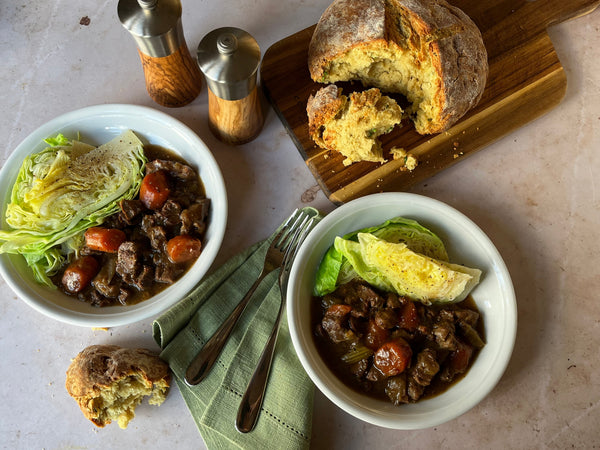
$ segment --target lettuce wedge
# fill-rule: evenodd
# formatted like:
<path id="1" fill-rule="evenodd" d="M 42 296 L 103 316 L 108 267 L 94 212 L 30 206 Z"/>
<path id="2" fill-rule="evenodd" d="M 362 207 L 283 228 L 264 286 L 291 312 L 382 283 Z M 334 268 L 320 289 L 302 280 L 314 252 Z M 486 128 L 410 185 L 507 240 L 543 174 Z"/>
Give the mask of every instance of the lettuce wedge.
<path id="1" fill-rule="evenodd" d="M 385 291 L 394 292 L 426 304 L 435 303 L 461 302 L 479 282 L 481 271 L 429 257 L 410 250 L 405 243 L 391 243 L 368 233 L 358 233 L 358 242 L 337 237 L 334 244 L 335 248 L 347 259 L 359 276 L 373 286 Z"/>
<path id="2" fill-rule="evenodd" d="M 52 287 L 50 278 L 65 261 L 66 256 L 76 251 L 81 245 L 83 232 L 91 226 L 101 224 L 105 218 L 118 211 L 120 200 L 134 198 L 139 190 L 146 161 L 142 141 L 130 129 L 109 142 L 96 148 L 78 141 L 70 141 L 61 135 L 45 140 L 50 146 L 24 159 L 11 193 L 10 201 L 5 211 L 5 222 L 9 228 L 0 230 L 0 253 L 22 254 L 31 268 L 37 281 Z"/>
<path id="3" fill-rule="evenodd" d="M 414 220 L 401 217 L 396 217 L 376 226 L 361 229 L 344 235 L 342 239 L 358 242 L 358 233 L 368 233 L 392 243 L 405 243 L 408 248 L 418 253 L 444 261 L 449 259 L 444 245 L 440 238 L 428 229 Z M 347 258 L 333 244 L 325 254 L 318 268 L 314 291 L 315 295 L 322 296 L 335 290 L 336 286 L 348 282 L 357 276 L 357 272 Z"/>

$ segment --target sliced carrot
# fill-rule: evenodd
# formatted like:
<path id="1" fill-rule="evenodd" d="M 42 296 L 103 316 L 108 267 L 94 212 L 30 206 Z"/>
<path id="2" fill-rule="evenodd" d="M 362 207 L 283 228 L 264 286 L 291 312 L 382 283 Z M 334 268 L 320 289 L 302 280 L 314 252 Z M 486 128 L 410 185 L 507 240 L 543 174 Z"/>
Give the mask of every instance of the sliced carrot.
<path id="1" fill-rule="evenodd" d="M 63 275 L 62 280 L 63 286 L 67 292 L 75 294 L 79 292 L 91 283 L 92 280 L 99 270 L 99 263 L 93 256 L 84 256 L 75 260 L 68 266 Z"/>
<path id="2" fill-rule="evenodd" d="M 412 356 L 412 351 L 408 343 L 404 339 L 398 338 L 382 345 L 375 353 L 373 363 L 384 375 L 388 377 L 397 375 L 401 373 L 409 366 Z"/>
<path id="3" fill-rule="evenodd" d="M 119 247 L 126 239 L 126 233 L 119 229 L 96 227 L 92 227 L 87 229 L 84 235 L 86 244 L 87 247 L 93 250 L 111 253 L 117 252 Z"/>
<path id="4" fill-rule="evenodd" d="M 197 259 L 201 252 L 202 248 L 202 244 L 201 240 L 188 235 L 180 235 L 170 239 L 167 243 L 167 254 L 172 263 L 181 263 L 191 261 Z"/>
<path id="5" fill-rule="evenodd" d="M 167 174 L 164 170 L 158 170 L 158 171 L 147 174 L 142 181 L 139 195 L 142 202 L 147 208 L 155 210 L 159 209 L 164 205 L 170 194 L 168 179 Z"/>

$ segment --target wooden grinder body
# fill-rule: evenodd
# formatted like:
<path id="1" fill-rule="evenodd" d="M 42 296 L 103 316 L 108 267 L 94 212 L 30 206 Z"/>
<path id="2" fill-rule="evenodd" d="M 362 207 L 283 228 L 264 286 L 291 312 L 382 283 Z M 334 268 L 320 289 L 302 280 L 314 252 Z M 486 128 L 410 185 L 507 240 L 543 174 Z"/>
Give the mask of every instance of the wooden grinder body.
<path id="1" fill-rule="evenodd" d="M 164 57 L 154 57 L 147 55 L 138 49 L 144 72 L 146 88 L 151 98 L 157 103 L 166 107 L 181 107 L 193 101 L 200 94 L 202 87 L 202 74 L 190 54 L 185 41 L 176 52 Z"/>
<path id="2" fill-rule="evenodd" d="M 117 11 L 120 20 L 125 29 L 130 32 L 136 42 L 144 73 L 146 88 L 151 98 L 157 103 L 166 107 L 178 107 L 186 105 L 195 99 L 201 91 L 203 77 L 197 65 L 191 56 L 184 38 L 181 21 L 182 8 L 180 0 L 119 0 Z"/>
<path id="3" fill-rule="evenodd" d="M 257 137 L 262 129 L 264 122 L 264 115 L 262 109 L 262 103 L 260 99 L 258 88 L 255 86 L 248 96 L 242 99 L 236 100 L 228 100 L 220 98 L 208 88 L 208 98 L 209 128 L 217 138 L 226 143 L 236 145 L 247 143 Z"/>

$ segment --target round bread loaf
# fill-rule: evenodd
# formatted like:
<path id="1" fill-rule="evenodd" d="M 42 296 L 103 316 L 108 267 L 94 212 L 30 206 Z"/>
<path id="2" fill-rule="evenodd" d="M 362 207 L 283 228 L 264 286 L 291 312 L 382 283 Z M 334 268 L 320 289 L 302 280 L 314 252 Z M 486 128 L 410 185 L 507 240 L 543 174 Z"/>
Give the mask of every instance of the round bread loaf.
<path id="1" fill-rule="evenodd" d="M 381 95 L 380 89 L 372 88 L 363 92 L 353 92 L 348 96 L 342 95 L 342 90 L 332 84 L 320 89 L 309 99 L 307 105 L 307 113 L 309 121 L 309 132 L 314 142 L 323 148 L 340 152 L 345 158 L 343 162 L 346 166 L 358 161 L 385 162 L 381 145 L 378 137 L 391 131 L 403 119 L 403 111 L 393 98 Z"/>
<path id="2" fill-rule="evenodd" d="M 408 111 L 419 134 L 431 134 L 447 130 L 481 99 L 488 73 L 487 53 L 479 29 L 463 11 L 442 0 L 335 0 L 324 12 L 315 29 L 309 46 L 308 65 L 313 81 L 324 83 L 359 80 L 366 86 L 375 86 L 384 92 L 404 94 L 412 105 Z"/>
<path id="3" fill-rule="evenodd" d="M 129 422 L 135 416 L 134 411 L 145 396 L 150 396 L 149 403 L 157 406 L 163 403 L 167 395 L 170 383 L 169 365 L 147 349 L 134 349 L 124 348 L 114 345 L 94 345 L 86 348 L 75 357 L 66 372 L 66 390 L 77 401 L 83 414 L 97 426 L 102 427 L 117 419 L 120 428 L 126 428 Z"/>

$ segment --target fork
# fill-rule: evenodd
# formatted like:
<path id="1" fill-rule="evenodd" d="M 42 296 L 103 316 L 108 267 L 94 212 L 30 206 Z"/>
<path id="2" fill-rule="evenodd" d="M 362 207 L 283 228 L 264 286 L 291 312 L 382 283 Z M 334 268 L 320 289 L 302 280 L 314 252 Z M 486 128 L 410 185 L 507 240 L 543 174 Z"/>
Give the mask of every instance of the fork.
<path id="1" fill-rule="evenodd" d="M 267 250 L 262 270 L 254 283 L 239 303 L 191 362 L 186 371 L 185 380 L 188 385 L 195 385 L 201 382 L 209 373 L 225 345 L 231 333 L 252 297 L 254 292 L 267 275 L 282 265 L 285 253 L 289 247 L 294 233 L 304 222 L 308 216 L 306 212 L 296 209 L 283 225 L 272 241 Z"/>
<path id="2" fill-rule="evenodd" d="M 278 335 L 282 314 L 285 308 L 289 274 L 295 256 L 300 245 L 315 224 L 315 218 L 305 220 L 295 232 L 285 253 L 278 280 L 281 293 L 281 301 L 273 328 L 251 379 L 242 398 L 238 411 L 236 421 L 236 428 L 239 432 L 246 433 L 252 431 L 255 427 L 264 397 Z"/>

